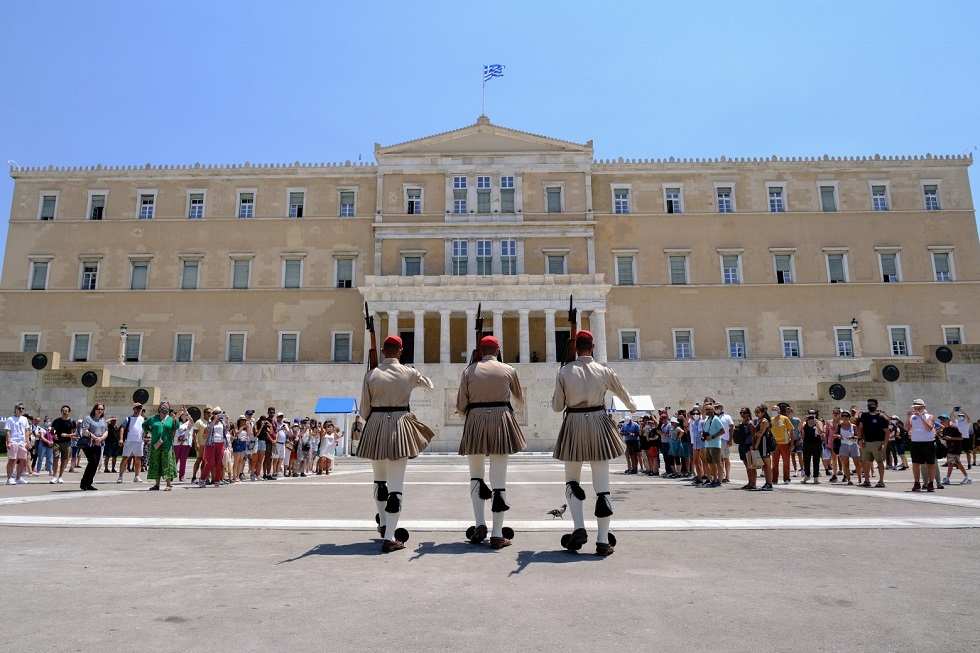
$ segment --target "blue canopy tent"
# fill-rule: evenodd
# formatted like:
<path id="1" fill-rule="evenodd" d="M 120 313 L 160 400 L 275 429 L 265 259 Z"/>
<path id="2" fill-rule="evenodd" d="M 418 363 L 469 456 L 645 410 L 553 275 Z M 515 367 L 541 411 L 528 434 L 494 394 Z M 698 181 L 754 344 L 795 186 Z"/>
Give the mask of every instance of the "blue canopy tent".
<path id="1" fill-rule="evenodd" d="M 350 429 L 350 423 L 351 416 L 358 413 L 357 399 L 348 397 L 322 397 L 317 400 L 314 414 L 329 417 L 335 417 L 334 422 L 338 427 L 343 437 L 337 448 L 338 455 L 349 455 Z"/>

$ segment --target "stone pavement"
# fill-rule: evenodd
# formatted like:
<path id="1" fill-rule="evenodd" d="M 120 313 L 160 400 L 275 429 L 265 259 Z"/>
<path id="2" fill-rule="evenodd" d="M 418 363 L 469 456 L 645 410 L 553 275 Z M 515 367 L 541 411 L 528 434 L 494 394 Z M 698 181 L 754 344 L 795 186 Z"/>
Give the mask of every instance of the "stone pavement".
<path id="1" fill-rule="evenodd" d="M 792 483 L 771 493 L 742 493 L 741 464 L 734 463 L 731 486 L 701 490 L 677 481 L 613 474 L 615 556 L 597 559 L 592 541 L 577 555 L 559 548 L 560 535 L 571 530 L 570 518 L 554 519 L 545 512 L 564 503 L 562 465 L 545 456 L 525 456 L 512 462 L 508 479 L 509 523 L 517 532 L 513 547 L 499 551 L 466 543 L 462 534 L 471 522 L 467 468 L 457 456 L 425 456 L 409 463 L 402 524 L 413 533 L 406 550 L 382 556 L 374 527 L 370 466 L 362 460 L 339 459 L 335 475 L 197 489 L 179 483 L 173 492 L 146 492 L 147 484 L 114 484 L 114 475 L 97 475 L 98 492 L 76 492 L 79 474 L 68 474 L 63 486 L 35 477 L 29 486 L 0 486 L 0 545 L 5 554 L 0 570 L 7 621 L 5 651 L 245 650 L 449 651 L 478 649 L 536 651 L 658 650 L 749 651 L 803 648 L 809 651 L 974 651 L 980 590 L 980 482 L 931 494 L 909 494 L 910 472 L 886 473 L 886 490 Z M 588 514 L 595 495 L 586 481 Z"/>

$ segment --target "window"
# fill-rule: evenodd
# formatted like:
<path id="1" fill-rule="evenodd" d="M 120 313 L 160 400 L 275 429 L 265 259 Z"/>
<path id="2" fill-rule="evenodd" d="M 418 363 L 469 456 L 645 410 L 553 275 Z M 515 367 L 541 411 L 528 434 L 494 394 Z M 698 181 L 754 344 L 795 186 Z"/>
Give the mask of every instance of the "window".
<path id="1" fill-rule="evenodd" d="M 732 328 L 727 330 L 729 358 L 738 359 L 746 358 L 747 355 L 745 330 Z"/>
<path id="2" fill-rule="evenodd" d="M 566 255 L 562 254 L 548 254 L 546 257 L 546 274 L 553 275 L 562 275 L 566 274 Z"/>
<path id="3" fill-rule="evenodd" d="M 639 358 L 638 343 L 638 332 L 635 330 L 623 330 L 619 331 L 620 339 L 621 360 L 634 360 Z"/>
<path id="4" fill-rule="evenodd" d="M 951 253 L 947 251 L 943 252 L 938 251 L 932 253 L 932 258 L 936 282 L 945 282 L 952 281 L 952 276 Z"/>
<path id="5" fill-rule="evenodd" d="M 23 333 L 21 339 L 21 352 L 26 353 L 34 353 L 40 351 L 40 343 L 41 333 Z"/>
<path id="6" fill-rule="evenodd" d="M 422 201 L 421 194 L 422 192 L 420 188 L 410 188 L 406 190 L 407 209 L 406 210 L 407 214 L 422 214 Z"/>
<path id="7" fill-rule="evenodd" d="M 336 287 L 342 289 L 353 288 L 354 278 L 354 258 L 336 258 L 335 263 Z"/>
<path id="8" fill-rule="evenodd" d="M 188 219 L 204 219 L 205 198 L 205 194 L 202 192 L 189 193 L 188 206 Z"/>
<path id="9" fill-rule="evenodd" d="M 233 260 L 232 289 L 249 289 L 251 261 L 250 259 L 238 259 Z"/>
<path id="10" fill-rule="evenodd" d="M 501 213 L 515 213 L 515 189 L 513 176 L 501 176 L 500 181 Z"/>
<path id="11" fill-rule="evenodd" d="M 331 359 L 335 362 L 351 362 L 351 347 L 352 333 L 338 333 L 334 332 L 332 340 L 332 352 Z"/>
<path id="12" fill-rule="evenodd" d="M 774 254 L 774 261 L 776 276 L 776 284 L 790 284 L 794 283 L 793 263 L 793 254 Z"/>
<path id="13" fill-rule="evenodd" d="M 488 176 L 477 176 L 477 213 L 485 214 L 490 213 L 491 207 L 491 178 Z"/>
<path id="14" fill-rule="evenodd" d="M 288 217 L 293 218 L 301 218 L 304 216 L 305 200 L 305 191 L 289 191 L 288 196 L 289 204 Z"/>
<path id="15" fill-rule="evenodd" d="M 962 332 L 962 328 L 958 326 L 943 326 L 944 344 L 949 345 L 958 345 L 963 343 Z"/>
<path id="16" fill-rule="evenodd" d="M 734 209 L 732 187 L 717 187 L 716 190 L 717 208 L 719 213 L 733 213 Z"/>
<path id="17" fill-rule="evenodd" d="M 47 286 L 49 265 L 49 261 L 31 261 L 30 281 L 29 290 L 46 290 Z"/>
<path id="18" fill-rule="evenodd" d="M 303 259 L 284 259 L 283 264 L 283 288 L 288 289 L 296 289 L 301 288 L 302 284 L 303 263 Z"/>
<path id="19" fill-rule="evenodd" d="M 797 328 L 782 328 L 780 330 L 783 349 L 783 356 L 786 358 L 800 358 L 802 355 L 800 340 L 800 330 Z"/>
<path id="20" fill-rule="evenodd" d="M 39 219 L 43 221 L 51 221 L 55 219 L 57 201 L 58 197 L 57 194 L 51 193 L 53 194 L 42 194 L 41 196 L 39 210 Z"/>
<path id="21" fill-rule="evenodd" d="M 197 289 L 198 285 L 200 260 L 182 260 L 181 283 L 181 289 Z"/>
<path id="22" fill-rule="evenodd" d="M 770 185 L 768 188 L 769 210 L 772 213 L 780 213 L 785 212 L 785 206 L 784 199 L 785 187 Z"/>
<path id="23" fill-rule="evenodd" d="M 148 286 L 148 273 L 149 261 L 142 260 L 131 261 L 131 290 L 145 290 Z"/>
<path id="24" fill-rule="evenodd" d="M 899 273 L 898 252 L 879 252 L 879 257 L 880 269 L 882 276 L 883 283 L 895 283 L 900 281 Z"/>
<path id="25" fill-rule="evenodd" d="M 89 202 L 89 220 L 103 220 L 106 201 L 106 194 L 91 194 Z"/>
<path id="26" fill-rule="evenodd" d="M 672 255 L 667 258 L 669 258 L 669 273 L 670 285 L 684 285 L 688 284 L 687 255 Z"/>
<path id="27" fill-rule="evenodd" d="M 838 211 L 837 190 L 836 184 L 832 185 L 819 184 L 819 193 L 821 205 L 821 211 L 826 212 L 834 212 Z"/>
<path id="28" fill-rule="evenodd" d="M 885 185 L 872 185 L 871 189 L 872 193 L 872 207 L 873 211 L 889 211 L 887 200 L 887 189 Z"/>
<path id="29" fill-rule="evenodd" d="M 139 195 L 140 201 L 138 219 L 153 219 L 155 207 L 155 193 L 143 193 Z"/>
<path id="30" fill-rule="evenodd" d="M 451 245 L 452 249 L 451 260 L 451 275 L 461 276 L 468 274 L 468 242 L 464 240 L 453 240 Z"/>
<path id="31" fill-rule="evenodd" d="M 924 208 L 928 211 L 940 211 L 939 190 L 938 184 L 923 184 L 922 189 L 923 187 Z"/>
<path id="32" fill-rule="evenodd" d="M 97 288 L 99 267 L 99 262 L 95 261 L 90 262 L 82 262 L 82 269 L 80 289 L 83 290 L 94 290 Z"/>
<path id="33" fill-rule="evenodd" d="M 828 270 L 828 279 L 830 283 L 847 283 L 846 270 L 846 253 L 826 253 Z"/>
<path id="34" fill-rule="evenodd" d="M 126 362 L 139 362 L 141 357 L 142 338 L 142 334 L 129 332 L 126 337 L 125 350 L 124 354 Z"/>
<path id="35" fill-rule="evenodd" d="M 476 262 L 477 266 L 477 275 L 492 275 L 492 240 L 477 240 L 477 258 Z"/>
<path id="36" fill-rule="evenodd" d="M 721 255 L 722 281 L 724 285 L 737 285 L 741 283 L 740 272 L 740 256 L 735 254 Z"/>
<path id="37" fill-rule="evenodd" d="M 562 191 L 561 187 L 548 187 L 545 189 L 546 193 L 546 211 L 549 213 L 562 213 Z"/>
<path id="38" fill-rule="evenodd" d="M 294 363 L 298 361 L 298 350 L 299 332 L 280 332 L 279 337 L 279 354 L 278 358 L 280 363 Z"/>
<path id="39" fill-rule="evenodd" d="M 192 362 L 193 358 L 194 333 L 178 333 L 175 337 L 175 347 L 174 358 L 175 362 Z"/>
<path id="40" fill-rule="evenodd" d="M 254 217 L 254 210 L 255 192 L 239 192 L 239 206 L 238 217 L 241 219 L 250 219 Z"/>
<path id="41" fill-rule="evenodd" d="M 244 362 L 246 354 L 246 333 L 242 332 L 229 332 L 226 336 L 226 362 Z"/>
<path id="42" fill-rule="evenodd" d="M 616 188 L 613 190 L 614 202 L 614 214 L 630 214 L 629 197 L 629 188 Z"/>
<path id="43" fill-rule="evenodd" d="M 616 267 L 616 285 L 627 286 L 635 285 L 635 255 L 618 255 L 615 257 Z"/>
<path id="44" fill-rule="evenodd" d="M 854 357 L 853 332 L 853 328 L 848 326 L 834 328 L 837 352 L 837 356 L 849 358 Z"/>
<path id="45" fill-rule="evenodd" d="M 517 268 L 517 240 L 502 240 L 500 244 L 501 246 L 501 274 L 506 275 L 515 275 L 518 273 Z"/>
<path id="46" fill-rule="evenodd" d="M 90 338 L 90 334 L 75 333 L 72 337 L 72 353 L 71 360 L 75 362 L 85 362 L 89 360 Z"/>
<path id="47" fill-rule="evenodd" d="M 667 214 L 682 213 L 683 211 L 681 193 L 681 187 L 664 187 L 665 209 Z"/>
<path id="48" fill-rule="evenodd" d="M 889 326 L 888 329 L 890 338 L 892 355 L 898 357 L 909 356 L 910 348 L 908 333 L 909 330 L 907 326 Z"/>
<path id="49" fill-rule="evenodd" d="M 693 344 L 693 335 L 691 330 L 685 329 L 673 329 L 675 358 L 680 359 L 690 359 L 694 357 Z"/>
<path id="50" fill-rule="evenodd" d="M 464 176 L 453 176 L 453 214 L 465 214 L 467 211 L 467 178 Z"/>
<path id="51" fill-rule="evenodd" d="M 423 257 L 419 255 L 407 255 L 403 257 L 403 276 L 419 276 L 423 274 Z"/>
<path id="52" fill-rule="evenodd" d="M 352 190 L 344 190 L 340 192 L 340 217 L 353 217 L 355 214 L 355 205 L 356 193 Z"/>

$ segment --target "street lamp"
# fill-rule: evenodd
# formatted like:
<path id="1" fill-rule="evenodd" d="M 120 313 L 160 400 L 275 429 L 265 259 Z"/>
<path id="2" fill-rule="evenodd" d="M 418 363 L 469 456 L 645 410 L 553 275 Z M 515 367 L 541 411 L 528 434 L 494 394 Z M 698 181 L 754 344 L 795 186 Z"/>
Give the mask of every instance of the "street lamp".
<path id="1" fill-rule="evenodd" d="M 859 323 L 857 319 L 853 317 L 850 323 L 852 330 L 856 332 L 859 330 Z"/>
<path id="2" fill-rule="evenodd" d="M 127 338 L 127 327 L 124 322 L 120 327 L 119 331 L 120 335 L 120 343 L 118 357 L 118 363 L 121 365 L 125 365 L 125 354 Z"/>

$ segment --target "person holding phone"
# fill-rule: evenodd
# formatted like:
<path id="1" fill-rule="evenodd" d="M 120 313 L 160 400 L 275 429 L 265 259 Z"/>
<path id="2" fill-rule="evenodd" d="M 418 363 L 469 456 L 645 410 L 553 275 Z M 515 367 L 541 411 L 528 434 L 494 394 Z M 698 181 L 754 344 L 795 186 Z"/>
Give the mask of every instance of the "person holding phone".
<path id="1" fill-rule="evenodd" d="M 916 399 L 907 413 L 905 426 L 910 435 L 912 464 L 914 483 L 911 491 L 918 492 L 922 489 L 919 475 L 921 466 L 925 466 L 925 476 L 928 480 L 926 487 L 926 492 L 934 492 L 936 479 L 935 475 L 936 457 L 935 432 L 935 420 L 933 416 L 926 412 L 926 403 L 921 399 Z"/>
<path id="2" fill-rule="evenodd" d="M 204 452 L 205 461 L 198 487 L 202 488 L 206 487 L 206 481 L 210 475 L 213 487 L 217 488 L 221 486 L 224 471 L 223 462 L 223 457 L 225 446 L 225 433 L 227 429 L 226 416 L 219 406 L 215 406 L 212 412 L 212 417 L 207 429 Z"/>

